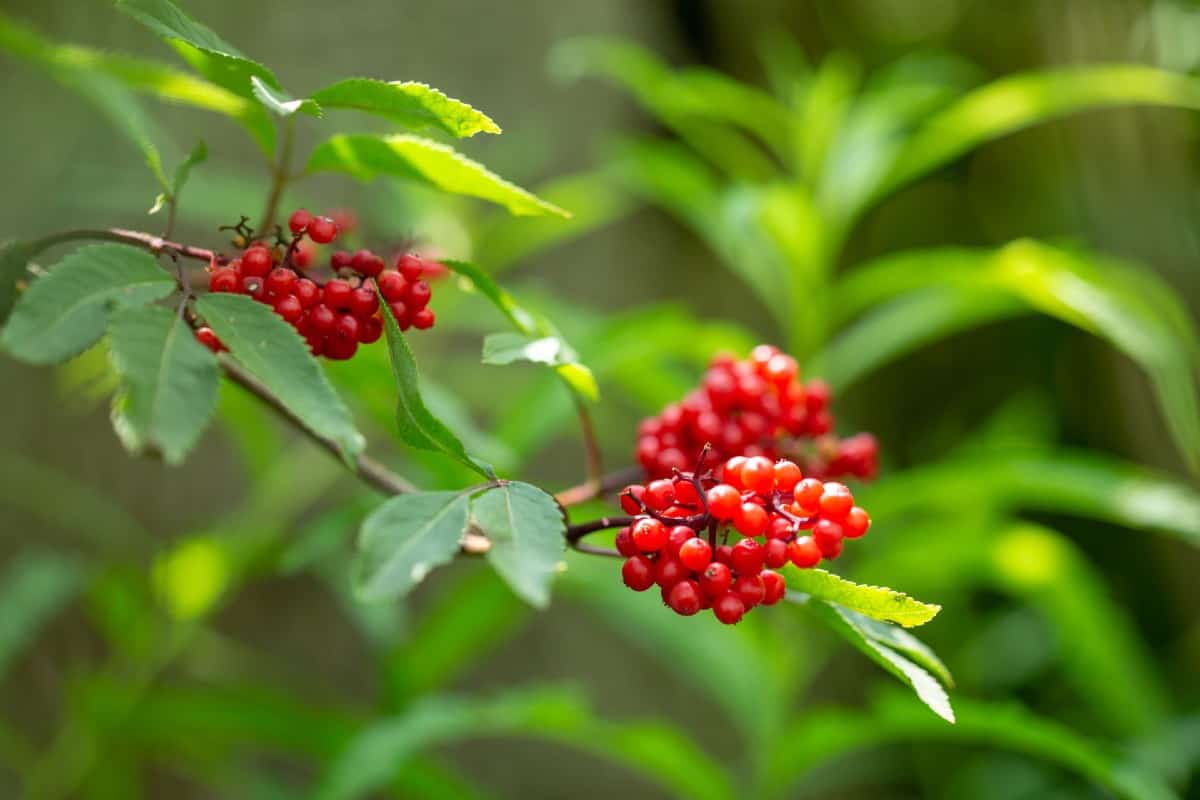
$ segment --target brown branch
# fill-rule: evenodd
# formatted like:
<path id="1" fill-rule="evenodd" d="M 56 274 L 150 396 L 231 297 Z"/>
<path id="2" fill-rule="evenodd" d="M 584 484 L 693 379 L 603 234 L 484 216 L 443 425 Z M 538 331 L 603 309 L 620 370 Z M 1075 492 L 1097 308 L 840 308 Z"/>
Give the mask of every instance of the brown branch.
<path id="1" fill-rule="evenodd" d="M 45 237 L 34 243 L 34 248 L 40 251 L 56 245 L 72 241 L 87 240 L 109 241 L 142 247 L 155 253 L 168 252 L 184 257 L 209 262 L 213 260 L 222 261 L 221 257 L 212 250 L 181 244 L 148 233 L 116 228 L 107 229 L 79 229 L 67 231 Z"/>
<path id="2" fill-rule="evenodd" d="M 586 522 L 567 526 L 566 540 L 573 545 L 578 542 L 585 536 L 591 533 L 614 528 L 622 528 L 632 524 L 636 518 L 631 516 L 617 516 L 613 517 L 604 517 Z"/>
<path id="3" fill-rule="evenodd" d="M 590 481 L 561 491 L 555 497 L 561 505 L 565 507 L 575 505 L 613 493 L 627 485 L 641 481 L 645 478 L 645 471 L 640 466 L 630 466 L 601 476 L 595 483 Z"/>

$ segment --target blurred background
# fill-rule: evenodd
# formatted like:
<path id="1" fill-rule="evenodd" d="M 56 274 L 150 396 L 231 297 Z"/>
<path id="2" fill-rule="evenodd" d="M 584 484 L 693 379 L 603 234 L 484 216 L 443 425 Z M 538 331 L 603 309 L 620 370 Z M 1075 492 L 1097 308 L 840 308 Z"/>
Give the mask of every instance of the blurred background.
<path id="1" fill-rule="evenodd" d="M 99 349 L 53 371 L 0 361 L 0 536 L 9 601 L 35 609 L 36 627 L 10 606 L 0 612 L 0 796 L 18 796 L 29 774 L 37 796 L 294 797 L 311 785 L 354 726 L 437 697 L 486 697 L 518 687 L 560 686 L 613 726 L 632 720 L 677 730 L 736 785 L 761 772 L 778 778 L 761 796 L 995 798 L 1162 796 L 1105 782 L 1085 754 L 1040 755 L 996 732 L 958 735 L 898 723 L 892 678 L 788 608 L 731 633 L 666 616 L 649 597 L 626 597 L 612 566 L 574 559 L 549 611 L 529 610 L 475 562 L 437 572 L 401 608 L 358 605 L 345 582 L 355 527 L 373 500 L 321 454 L 232 390 L 223 395 L 218 425 L 179 469 L 127 456 L 109 427 L 105 354 Z M 424 250 L 488 266 L 516 296 L 555 319 L 602 381 L 596 420 L 608 466 L 630 463 L 636 423 L 694 383 L 709 349 L 768 341 L 790 346 L 819 375 L 831 369 L 825 336 L 789 333 L 703 237 L 629 174 L 628 142 L 675 140 L 677 131 L 612 81 L 565 79 L 573 37 L 605 36 L 640 45 L 671 66 L 702 66 L 768 91 L 785 63 L 820 76 L 833 58 L 853 97 L 897 62 L 938 74 L 951 98 L 1009 73 L 1093 63 L 1137 63 L 1191 75 L 1200 64 L 1200 6 L 1189 2 L 915 0 L 639 2 L 202 2 L 186 7 L 300 94 L 349 75 L 424 81 L 487 112 L 505 131 L 455 145 L 493 170 L 576 211 L 577 224 L 507 218 L 481 204 L 399 184 L 318 175 L 290 186 L 285 207 L 354 208 L 365 240 L 382 245 L 415 238 Z M 839 431 L 872 431 L 881 443 L 878 528 L 837 571 L 859 581 L 885 583 L 946 607 L 920 634 L 958 679 L 951 697 L 1011 710 L 1011 702 L 1162 778 L 1181 797 L 1200 797 L 1193 774 L 1200 751 L 1200 509 L 1195 480 L 1144 367 L 1083 325 L 1044 314 L 1001 314 L 866 366 L 837 388 Z M 998 137 L 865 207 L 827 255 L 823 282 L 884 255 L 923 248 L 999 248 L 1022 237 L 1128 264 L 1128 280 L 1174 296 L 1150 316 L 1200 312 L 1199 115 L 1176 107 L 1089 110 Z M 156 189 L 138 154 L 95 110 L 33 67 L 2 53 L 0 240 L 101 225 L 145 229 Z M 441 335 L 413 337 L 432 403 L 472 447 L 512 473 L 555 490 L 580 481 L 583 460 L 567 402 L 536 370 L 478 365 L 479 336 L 503 325 L 448 282 L 434 288 Z M 394 796 L 688 797 L 687 783 L 652 778 L 593 746 L 567 710 L 550 703 L 511 734 L 482 711 L 471 719 L 478 737 L 402 754 Z M 256 147 L 234 125 L 190 108 L 152 107 L 180 149 L 203 138 L 211 153 L 183 194 L 177 239 L 219 245 L 217 226 L 260 211 L 267 175 Z M 171 60 L 167 46 L 104 2 L 0 2 L 0 10 L 52 39 Z M 372 431 L 372 447 L 425 485 L 462 485 L 462 473 L 389 444 L 392 381 L 378 347 L 372 356 L 330 369 Z M 785 733 L 805 752 L 780 752 L 769 769 L 752 758 Z M 1058 487 L 1039 497 L 1041 474 L 1015 475 L 1033 458 Z M 891 739 L 845 728 L 874 714 Z M 1087 451 L 1087 465 L 1057 465 L 1057 455 Z M 321 138 L 311 125 L 299 131 L 300 153 Z M 837 305 L 837 296 L 814 285 L 813 302 Z M 346 117 L 359 130 L 386 130 L 384 124 Z M 798 307 L 798 317 L 840 314 Z"/>

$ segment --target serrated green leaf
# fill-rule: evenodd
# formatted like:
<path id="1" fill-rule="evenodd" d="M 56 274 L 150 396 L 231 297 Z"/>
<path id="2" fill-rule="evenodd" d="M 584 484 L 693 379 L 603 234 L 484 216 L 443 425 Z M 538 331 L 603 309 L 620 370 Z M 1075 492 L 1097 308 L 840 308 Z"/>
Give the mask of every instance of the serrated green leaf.
<path id="1" fill-rule="evenodd" d="M 458 550 L 468 522 L 469 495 L 462 492 L 419 492 L 390 498 L 365 519 L 360 531 L 356 584 L 359 596 L 372 601 L 391 600 L 406 594 L 434 568 L 452 561 Z"/>
<path id="2" fill-rule="evenodd" d="M 786 599 L 802 605 L 871 659 L 911 687 L 921 701 L 940 717 L 953 725 L 955 715 L 945 688 L 925 667 L 910 658 L 873 628 L 860 626 L 863 616 L 834 602 L 829 602 L 807 594 L 789 591 Z M 904 649 L 911 651 L 915 649 L 911 646 Z M 922 661 L 930 661 L 925 656 Z"/>
<path id="3" fill-rule="evenodd" d="M 0 346 L 16 358 L 35 364 L 56 363 L 77 354 L 96 342 L 103 333 L 110 309 L 141 306 L 166 296 L 175 288 L 175 280 L 159 266 L 153 255 L 132 247 L 115 244 L 102 244 L 83 247 L 62 259 L 46 276 L 37 280 L 21 295 L 0 337 Z"/>
<path id="4" fill-rule="evenodd" d="M 5 610 L 0 616 L 0 680 L 10 665 L 45 624 L 62 610 L 72 599 L 80 588 L 84 574 L 80 564 L 73 559 L 55 553 L 28 551 L 11 560 L 0 577 L 0 607 Z"/>
<path id="5" fill-rule="evenodd" d="M 33 242 L 13 241 L 0 244 L 0 327 L 6 322 L 17 297 L 17 282 L 27 275 L 26 269 L 27 264 L 37 253 L 39 249 Z"/>
<path id="6" fill-rule="evenodd" d="M 325 107 L 358 110 L 385 118 L 417 130 L 432 126 L 458 138 L 469 137 L 481 132 L 495 134 L 501 133 L 501 129 L 491 118 L 462 101 L 449 97 L 440 91 L 426 84 L 413 81 L 400 81 L 388 82 L 364 78 L 349 78 L 337 82 L 314 93 L 311 98 Z"/>
<path id="7" fill-rule="evenodd" d="M 344 403 L 336 393 L 299 334 L 268 307 L 245 296 L 229 294 L 206 294 L 196 300 L 196 310 L 231 352 L 234 358 L 256 377 L 311 430 L 338 443 L 344 459 L 351 460 L 364 449 L 365 443 Z"/>
<path id="8" fill-rule="evenodd" d="M 857 584 L 821 569 L 804 569 L 791 572 L 787 579 L 789 587 L 823 600 L 835 603 L 874 619 L 897 623 L 905 627 L 914 627 L 922 625 L 931 620 L 941 610 L 941 606 L 922 602 L 891 588 Z"/>
<path id="9" fill-rule="evenodd" d="M 273 73 L 264 66 L 248 58 L 209 28 L 191 18 L 170 0 L 117 0 L 116 7 L 141 23 L 169 42 L 191 66 L 211 81 L 243 97 L 253 97 L 252 77 L 256 77 L 272 88 L 279 89 L 280 85 Z"/>
<path id="10" fill-rule="evenodd" d="M 419 376 L 415 359 L 387 304 L 383 302 L 385 334 L 393 372 L 399 392 L 397 411 L 398 428 L 402 440 L 411 446 L 448 455 L 488 478 L 495 478 L 494 472 L 491 466 L 469 455 L 459 439 L 427 409 L 421 396 Z"/>
<path id="11" fill-rule="evenodd" d="M 189 178 L 192 168 L 197 165 L 206 161 L 208 154 L 207 145 L 202 141 L 198 141 L 192 149 L 176 168 L 171 181 L 171 194 L 177 197 Z"/>
<path id="12" fill-rule="evenodd" d="M 494 365 L 508 365 L 520 360 L 550 366 L 558 366 L 576 359 L 576 354 L 560 338 L 551 336 L 536 338 L 517 333 L 504 332 L 487 335 L 483 343 L 482 363 Z"/>
<path id="13" fill-rule="evenodd" d="M 570 214 L 491 172 L 487 168 L 438 142 L 410 135 L 377 136 L 344 134 L 335 136 L 318 145 L 311 156 L 307 167 L 308 171 L 332 171 L 343 172 L 363 181 L 369 181 L 381 175 L 416 181 L 448 193 L 475 197 L 499 204 L 517 216 L 554 214 L 568 218 Z"/>
<path id="14" fill-rule="evenodd" d="M 254 96 L 270 111 L 280 116 L 287 117 L 300 112 L 316 117 L 322 117 L 321 106 L 311 98 L 294 99 L 279 89 L 274 89 L 257 76 L 252 76 L 250 80 Z"/>
<path id="15" fill-rule="evenodd" d="M 180 464 L 206 426 L 216 405 L 219 374 L 216 357 L 196 340 L 191 330 L 176 313 L 166 308 L 154 306 L 124 310 L 114 314 L 109 324 L 110 350 L 113 366 L 123 383 L 114 403 L 114 416 L 120 420 L 117 429 L 126 447 L 134 452 L 152 449 L 161 452 L 168 464 Z"/>
<path id="16" fill-rule="evenodd" d="M 490 539 L 491 545 L 485 557 L 519 597 L 539 608 L 549 605 L 550 585 L 562 562 L 565 545 L 566 529 L 562 511 L 552 496 L 530 484 L 518 482 L 507 482 L 488 490 L 473 500 L 471 506 L 472 522 Z"/>

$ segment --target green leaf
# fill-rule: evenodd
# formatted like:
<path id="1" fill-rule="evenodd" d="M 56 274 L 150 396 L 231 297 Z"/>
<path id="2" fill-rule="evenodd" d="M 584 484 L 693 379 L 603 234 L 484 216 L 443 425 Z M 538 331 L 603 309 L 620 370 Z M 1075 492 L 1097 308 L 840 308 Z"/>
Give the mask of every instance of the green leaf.
<path id="1" fill-rule="evenodd" d="M 941 606 L 922 602 L 890 588 L 857 584 L 821 569 L 805 569 L 792 572 L 788 578 L 789 587 L 825 601 L 829 601 L 877 620 L 897 623 L 905 627 L 914 627 L 922 625 L 931 620 L 941 610 Z"/>
<path id="2" fill-rule="evenodd" d="M 404 134 L 381 137 L 343 134 L 335 136 L 318 145 L 311 156 L 307 167 L 309 171 L 341 171 L 365 182 L 383 175 L 424 183 L 444 192 L 480 198 L 503 206 L 517 216 L 536 216 L 551 214 L 569 218 L 569 213 L 535 196 L 529 192 L 501 178 L 480 164 L 466 157 L 447 146 L 431 140 Z"/>
<path id="3" fill-rule="evenodd" d="M 280 84 L 272 72 L 264 66 L 249 59 L 209 28 L 191 18 L 170 0 L 117 0 L 116 7 L 141 23 L 172 44 L 184 59 L 195 69 L 211 81 L 243 97 L 254 97 L 251 78 L 257 77 L 269 87 L 280 89 Z"/>
<path id="4" fill-rule="evenodd" d="M 791 796 L 795 780 L 819 764 L 861 749 L 893 744 L 906 746 L 929 742 L 971 744 L 1009 750 L 1064 767 L 1093 784 L 1127 800 L 1168 800 L 1177 796 L 1156 775 L 1121 760 L 1097 744 L 1052 721 L 1034 715 L 1018 705 L 958 700 L 957 723 L 950 727 L 933 718 L 908 698 L 887 692 L 867 712 L 828 711 L 806 714 L 784 735 L 778 737 L 771 753 L 768 783 L 774 796 Z"/>
<path id="5" fill-rule="evenodd" d="M 1028 240 L 1018 240 L 996 251 L 956 249 L 911 252 L 888 257 L 853 271 L 835 291 L 836 307 L 846 318 L 889 299 L 911 297 L 912 293 L 933 288 L 966 296 L 966 300 L 938 319 L 937 336 L 1015 311 L 1016 305 L 1051 316 L 1104 339 L 1138 363 L 1148 374 L 1168 426 L 1187 464 L 1200 472 L 1200 339 L 1184 305 L 1173 291 L 1150 272 L 1096 256 L 1069 251 Z M 890 352 L 905 349 L 896 344 L 898 337 L 920 341 L 932 338 L 931 331 L 918 325 L 906 332 L 900 325 L 891 325 Z M 841 335 L 864 341 L 852 328 Z M 836 340 L 829 353 L 845 352 Z M 825 362 L 833 366 L 834 358 L 828 353 Z"/>
<path id="6" fill-rule="evenodd" d="M 0 327 L 6 322 L 17 297 L 17 282 L 27 277 L 26 268 L 29 261 L 39 252 L 39 248 L 32 242 L 12 241 L 0 244 Z"/>
<path id="7" fill-rule="evenodd" d="M 1027 73 L 1004 77 L 965 94 L 955 103 L 923 121 L 905 145 L 876 196 L 881 196 L 988 141 L 1029 126 L 1087 109 L 1139 104 L 1200 110 L 1200 83 L 1193 77 L 1139 65 L 1098 65 Z"/>
<path id="8" fill-rule="evenodd" d="M 314 93 L 311 98 L 323 107 L 353 109 L 380 116 L 416 130 L 432 127 L 459 138 L 469 137 L 481 132 L 495 134 L 501 133 L 501 129 L 491 118 L 463 102 L 453 98 L 426 84 L 413 81 L 400 81 L 388 82 L 364 78 L 349 78 L 337 82 Z"/>
<path id="9" fill-rule="evenodd" d="M 360 531 L 356 587 L 362 598 L 373 601 L 392 600 L 407 593 L 434 568 L 450 562 L 457 553 L 468 522 L 469 495 L 462 492 L 420 492 L 390 498 L 365 519 Z"/>
<path id="10" fill-rule="evenodd" d="M 229 294 L 206 294 L 196 300 L 196 310 L 229 349 L 235 359 L 259 380 L 310 430 L 337 443 L 345 459 L 351 460 L 364 449 L 365 443 L 345 405 L 330 385 L 325 375 L 296 331 L 268 307 L 246 296 Z"/>
<path id="11" fill-rule="evenodd" d="M 495 478 L 491 466 L 469 455 L 459 439 L 438 419 L 429 412 L 422 399 L 420 389 L 420 380 L 415 359 L 387 304 L 383 302 L 385 334 L 393 372 L 399 392 L 396 418 L 401 439 L 411 446 L 448 455 L 488 478 Z"/>
<path id="12" fill-rule="evenodd" d="M 110 349 L 113 366 L 122 381 L 122 387 L 114 402 L 114 422 L 125 446 L 134 452 L 152 449 L 161 452 L 168 464 L 180 464 L 206 426 L 216 405 L 219 374 L 216 357 L 196 340 L 191 330 L 179 315 L 166 308 L 152 306 L 125 310 L 115 314 L 109 323 Z"/>
<path id="13" fill-rule="evenodd" d="M 35 281 L 19 299 L 0 337 L 0 346 L 16 358 L 35 364 L 56 363 L 77 354 L 96 342 L 103 333 L 110 309 L 141 306 L 166 296 L 175 288 L 175 280 L 159 266 L 153 255 L 132 247 L 115 244 L 102 244 L 83 247 L 62 259 L 46 276 Z"/>
<path id="14" fill-rule="evenodd" d="M 176 168 L 171 181 L 171 194 L 177 197 L 189 178 L 192 168 L 197 165 L 206 161 L 208 154 L 207 147 L 203 141 L 198 141 L 185 158 Z"/>
<path id="15" fill-rule="evenodd" d="M 311 98 L 301 99 L 292 98 L 280 89 L 274 89 L 257 76 L 252 76 L 250 80 L 254 96 L 270 111 L 282 117 L 288 117 L 298 112 L 304 113 L 316 117 L 322 117 L 322 107 Z"/>
<path id="16" fill-rule="evenodd" d="M 471 505 L 472 521 L 492 542 L 486 557 L 499 574 L 505 579 L 516 594 L 537 608 L 545 608 L 549 603 L 551 582 L 563 563 L 566 528 L 562 511 L 551 495 L 528 483 L 506 482 L 474 499 Z"/>
<path id="17" fill-rule="evenodd" d="M 0 680 L 11 664 L 44 626 L 70 603 L 82 585 L 84 574 L 79 563 L 65 556 L 48 552 L 27 551 L 13 558 L 0 576 L 0 607 L 5 610 L 0 616 Z"/>
<path id="18" fill-rule="evenodd" d="M 488 335 L 484 341 L 482 359 L 482 363 L 494 365 L 507 365 L 519 360 L 551 366 L 558 366 L 576 359 L 576 354 L 558 337 L 548 337 L 534 338 L 516 333 L 503 332 Z"/>
<path id="19" fill-rule="evenodd" d="M 881 636 L 874 626 L 862 626 L 863 616 L 836 603 L 825 601 L 812 596 L 789 591 L 787 599 L 802 605 L 875 662 L 911 687 L 921 701 L 938 716 L 950 723 L 955 723 L 955 715 L 944 686 L 923 664 L 909 657 L 910 653 L 920 656 L 919 660 L 933 667 L 927 648 L 918 648 L 911 645 L 901 648 L 894 647 L 894 641 L 889 637 Z"/>

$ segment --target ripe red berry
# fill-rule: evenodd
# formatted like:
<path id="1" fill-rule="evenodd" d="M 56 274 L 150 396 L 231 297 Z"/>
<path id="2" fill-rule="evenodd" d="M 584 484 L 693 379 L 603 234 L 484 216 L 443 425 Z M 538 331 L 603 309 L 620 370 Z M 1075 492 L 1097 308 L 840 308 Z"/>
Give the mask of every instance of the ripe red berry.
<path id="1" fill-rule="evenodd" d="M 640 550 L 637 546 L 632 537 L 632 531 L 630 526 L 626 526 L 619 531 L 615 538 L 615 547 L 620 554 L 628 558 L 640 554 Z"/>
<path id="2" fill-rule="evenodd" d="M 350 265 L 355 271 L 367 277 L 374 277 L 382 273 L 384 266 L 384 260 L 369 250 L 361 249 L 354 253 Z"/>
<path id="3" fill-rule="evenodd" d="M 773 467 L 776 489 L 784 493 L 790 493 L 802 479 L 803 475 L 801 469 L 793 462 L 786 460 L 778 460 Z"/>
<path id="4" fill-rule="evenodd" d="M 811 568 L 821 561 L 821 552 L 811 536 L 801 536 L 788 544 L 788 558 L 796 566 L 802 568 Z"/>
<path id="5" fill-rule="evenodd" d="M 684 543 L 695 537 L 695 532 L 692 528 L 680 525 L 670 528 L 666 548 L 666 552 L 673 557 L 679 558 L 680 550 Z"/>
<path id="6" fill-rule="evenodd" d="M 250 296 L 256 300 L 262 301 L 266 295 L 266 289 L 264 280 L 260 277 L 254 276 L 247 276 L 242 278 L 242 293 Z"/>
<path id="7" fill-rule="evenodd" d="M 327 244 L 333 241 L 336 237 L 338 232 L 336 223 L 328 217 L 320 216 L 312 219 L 307 226 L 307 232 L 309 237 L 315 242 L 319 244 Z"/>
<path id="8" fill-rule="evenodd" d="M 312 220 L 312 215 L 306 210 L 302 208 L 293 212 L 290 216 L 288 222 L 288 226 L 292 233 L 297 234 L 303 233 Z"/>
<path id="9" fill-rule="evenodd" d="M 804 478 L 794 488 L 794 501 L 810 513 L 815 513 L 819 506 L 819 501 L 824 489 L 824 484 L 820 481 L 813 478 Z"/>
<path id="10" fill-rule="evenodd" d="M 709 510 L 713 517 L 722 521 L 732 519 L 741 507 L 741 495 L 734 487 L 727 484 L 718 484 L 707 491 L 706 496 Z"/>
<path id="11" fill-rule="evenodd" d="M 782 576 L 778 573 L 771 570 L 764 570 L 759 576 L 763 584 L 764 590 L 762 601 L 763 606 L 769 606 L 778 603 L 784 596 L 786 592 L 786 584 Z"/>
<path id="12" fill-rule="evenodd" d="M 364 286 L 353 290 L 349 303 L 349 310 L 353 315 L 361 320 L 373 316 L 379 308 L 378 294 L 371 288 Z"/>
<path id="13" fill-rule="evenodd" d="M 864 535 L 870 526 L 871 521 L 869 516 L 865 510 L 857 506 L 852 506 L 841 523 L 843 534 L 846 538 L 858 538 Z"/>
<path id="14" fill-rule="evenodd" d="M 838 520 L 843 519 L 853 505 L 853 498 L 849 490 L 845 485 L 835 482 L 826 482 L 823 487 L 823 491 L 819 500 L 819 506 L 822 515 L 831 519 Z"/>
<path id="15" fill-rule="evenodd" d="M 682 478 L 674 483 L 675 501 L 676 504 L 687 507 L 693 510 L 699 510 L 700 502 L 698 490 L 689 478 Z"/>
<path id="16" fill-rule="evenodd" d="M 619 502 L 622 509 L 628 514 L 638 514 L 642 512 L 641 506 L 637 501 L 644 496 L 645 487 L 641 485 L 635 484 L 628 486 L 621 492 Z"/>
<path id="17" fill-rule="evenodd" d="M 271 270 L 265 280 L 267 290 L 277 295 L 282 295 L 289 294 L 296 280 L 295 273 L 289 269 L 282 267 L 278 267 Z"/>
<path id="18" fill-rule="evenodd" d="M 303 278 L 296 281 L 292 290 L 293 294 L 300 303 L 302 307 L 306 309 L 310 308 L 317 303 L 321 295 L 321 289 L 311 279 Z"/>
<path id="19" fill-rule="evenodd" d="M 662 588 L 666 589 L 688 577 L 688 572 L 678 560 L 672 558 L 662 557 L 657 562 L 655 566 L 655 582 Z"/>
<path id="20" fill-rule="evenodd" d="M 764 562 L 766 566 L 773 569 L 777 569 L 783 567 L 788 561 L 788 543 L 782 539 L 768 539 L 763 547 L 764 555 Z"/>
<path id="21" fill-rule="evenodd" d="M 793 532 L 793 523 L 785 517 L 777 514 L 772 514 L 765 535 L 770 540 L 789 540 Z"/>
<path id="22" fill-rule="evenodd" d="M 363 344 L 369 344 L 375 342 L 381 337 L 383 330 L 382 322 L 379 318 L 371 316 L 360 321 L 359 342 Z"/>
<path id="23" fill-rule="evenodd" d="M 722 624 L 732 625 L 738 623 L 744 615 L 747 609 L 743 601 L 739 595 L 733 592 L 727 592 L 717 598 L 713 604 L 713 613 Z"/>
<path id="24" fill-rule="evenodd" d="M 419 330 L 425 330 L 431 328 L 435 322 L 435 314 L 430 308 L 421 308 L 412 314 L 412 326 Z"/>
<path id="25" fill-rule="evenodd" d="M 649 483 L 643 496 L 643 502 L 652 510 L 661 511 L 674 503 L 675 497 L 675 490 L 672 481 L 665 479 L 659 479 Z"/>
<path id="26" fill-rule="evenodd" d="M 326 335 L 332 332 L 337 318 L 337 314 L 327 306 L 323 304 L 318 304 L 310 309 L 308 313 L 307 322 L 310 329 L 314 332 L 322 335 Z"/>
<path id="27" fill-rule="evenodd" d="M 339 338 L 357 343 L 359 332 L 360 324 L 358 319 L 349 313 L 339 314 L 335 322 L 332 335 Z"/>
<path id="28" fill-rule="evenodd" d="M 747 502 L 740 505 L 733 517 L 732 522 L 734 527 L 745 536 L 752 537 L 762 535 L 766 529 L 769 521 L 768 514 L 763 507 L 751 502 Z"/>
<path id="29" fill-rule="evenodd" d="M 345 269 L 351 268 L 353 257 L 349 252 L 342 250 L 337 250 L 331 254 L 330 261 L 330 266 L 332 270 L 336 272 Z"/>
<path id="30" fill-rule="evenodd" d="M 243 276 L 264 277 L 271 271 L 274 262 L 271 253 L 266 247 L 257 244 L 247 249 L 241 257 L 241 271 Z"/>
<path id="31" fill-rule="evenodd" d="M 425 281 L 416 281 L 408 284 L 403 299 L 412 309 L 423 309 L 429 302 L 433 291 Z"/>
<path id="32" fill-rule="evenodd" d="M 668 598 L 668 605 L 677 613 L 683 616 L 690 616 L 699 612 L 702 604 L 702 595 L 698 584 L 692 580 L 681 580 L 671 588 Z"/>
<path id="33" fill-rule="evenodd" d="M 407 287 L 407 283 L 400 273 L 392 271 L 388 271 L 383 273 L 378 277 L 377 282 L 381 293 L 385 299 L 390 302 L 402 301 Z"/>
<path id="34" fill-rule="evenodd" d="M 785 385 L 795 378 L 799 372 L 796 360 L 787 354 L 777 353 L 766 362 L 763 373 L 768 380 L 777 385 Z"/>
<path id="35" fill-rule="evenodd" d="M 662 549 L 666 545 L 668 537 L 668 531 L 662 523 L 652 518 L 640 518 L 632 527 L 632 534 L 635 542 L 643 552 L 655 552 Z"/>
<path id="36" fill-rule="evenodd" d="M 763 598 L 765 589 L 761 578 L 757 575 L 741 575 L 732 584 L 731 591 L 738 595 L 748 610 L 759 604 Z"/>
<path id="37" fill-rule="evenodd" d="M 712 549 L 708 542 L 698 537 L 692 537 L 681 545 L 678 556 L 679 560 L 685 567 L 694 572 L 699 572 L 703 570 L 710 564 L 712 556 Z"/>
<path id="38" fill-rule="evenodd" d="M 626 586 L 635 591 L 640 592 L 649 589 L 655 582 L 655 565 L 647 558 L 641 555 L 637 555 L 627 559 L 622 566 L 622 579 Z"/>
<path id="39" fill-rule="evenodd" d="M 401 331 L 406 331 L 412 326 L 412 316 L 404 303 L 398 301 L 396 302 L 390 302 L 388 306 L 397 324 Z"/>
<path id="40" fill-rule="evenodd" d="M 840 555 L 842 549 L 843 529 L 838 523 L 827 519 L 820 519 L 813 530 L 812 537 L 824 558 L 833 559 Z"/>
<path id="41" fill-rule="evenodd" d="M 338 311 L 349 309 L 353 288 L 348 282 L 340 279 L 332 279 L 325 283 L 323 291 L 323 301 L 326 306 Z"/>
<path id="42" fill-rule="evenodd" d="M 203 326 L 195 330 L 195 338 L 203 345 L 215 353 L 219 352 L 224 349 L 223 344 L 210 327 Z"/>
<path id="43" fill-rule="evenodd" d="M 762 545 L 753 539 L 746 538 L 737 542 L 733 547 L 730 559 L 730 565 L 734 571 L 740 575 L 756 574 L 762 570 L 764 562 L 764 553 Z"/>
<path id="44" fill-rule="evenodd" d="M 290 323 L 296 323 L 303 315 L 304 311 L 299 300 L 293 295 L 287 294 L 279 298 L 276 302 L 274 306 L 275 311 L 286 321 Z"/>
<path id="45" fill-rule="evenodd" d="M 744 487 L 742 481 L 742 469 L 748 460 L 743 456 L 734 456 L 726 461 L 722 468 L 721 475 L 723 481 L 728 484 L 740 490 Z"/>
<path id="46" fill-rule="evenodd" d="M 340 336 L 330 336 L 326 338 L 324 345 L 324 356 L 332 360 L 347 360 L 353 357 L 358 347 L 358 343 L 356 339 L 350 339 Z"/>
<path id="47" fill-rule="evenodd" d="M 410 253 L 404 253 L 397 259 L 396 268 L 408 282 L 415 282 L 420 279 L 424 271 L 424 266 L 421 260 L 416 254 Z"/>
<path id="48" fill-rule="evenodd" d="M 701 587 L 708 596 L 715 598 L 727 591 L 733 580 L 731 571 L 725 563 L 711 562 L 704 570 L 699 579 Z"/>
<path id="49" fill-rule="evenodd" d="M 746 460 L 741 469 L 741 481 L 744 488 L 761 495 L 769 495 L 774 488 L 775 478 L 773 465 L 770 460 L 760 456 L 756 456 Z"/>
<path id="50" fill-rule="evenodd" d="M 211 274 L 209 280 L 209 289 L 213 292 L 237 292 L 240 285 L 240 278 L 237 270 L 230 267 L 224 267 L 214 270 Z"/>
<path id="51" fill-rule="evenodd" d="M 306 242 L 299 242 L 291 254 L 291 265 L 299 269 L 305 269 L 311 265 L 314 253 L 312 246 Z"/>
<path id="52" fill-rule="evenodd" d="M 719 545 L 714 552 L 713 561 L 728 565 L 731 563 L 732 551 L 732 546 L 726 544 Z"/>

